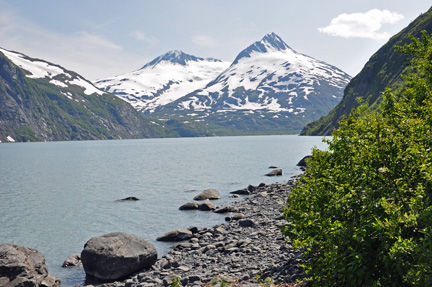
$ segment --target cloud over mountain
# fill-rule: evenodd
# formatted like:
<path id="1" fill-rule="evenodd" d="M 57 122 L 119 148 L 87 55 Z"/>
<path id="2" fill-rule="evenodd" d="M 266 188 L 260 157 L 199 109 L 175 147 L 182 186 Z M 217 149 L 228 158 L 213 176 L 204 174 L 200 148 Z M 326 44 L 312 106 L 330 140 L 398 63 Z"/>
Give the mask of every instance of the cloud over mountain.
<path id="1" fill-rule="evenodd" d="M 318 28 L 318 31 L 327 34 L 331 36 L 347 38 L 358 38 L 381 39 L 385 39 L 391 37 L 388 33 L 381 31 L 384 24 L 393 24 L 403 19 L 403 15 L 399 13 L 386 10 L 372 9 L 365 13 L 353 13 L 349 14 L 345 13 L 339 15 L 332 19 L 329 25 L 325 27 Z"/>

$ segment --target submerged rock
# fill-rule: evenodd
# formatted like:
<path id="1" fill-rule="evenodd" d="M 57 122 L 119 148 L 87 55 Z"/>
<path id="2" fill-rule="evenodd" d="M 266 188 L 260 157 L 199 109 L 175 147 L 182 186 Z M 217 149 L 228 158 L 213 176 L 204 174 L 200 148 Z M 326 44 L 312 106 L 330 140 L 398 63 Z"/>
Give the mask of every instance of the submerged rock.
<path id="1" fill-rule="evenodd" d="M 265 175 L 267 176 L 281 176 L 282 174 L 282 169 L 277 169 L 273 170 L 270 172 Z"/>
<path id="2" fill-rule="evenodd" d="M 132 196 L 131 197 L 127 197 L 119 200 L 117 201 L 138 201 L 139 199 L 139 198 Z"/>
<path id="3" fill-rule="evenodd" d="M 14 287 L 29 286 L 36 286 L 53 287 L 58 286 L 62 283 L 59 278 L 55 277 L 48 273 L 48 269 L 45 263 L 45 258 L 43 254 L 34 249 L 29 248 L 11 243 L 0 243 L 0 286 Z"/>
<path id="4" fill-rule="evenodd" d="M 219 199 L 221 198 L 220 194 L 217 190 L 213 189 L 207 189 L 201 193 L 193 198 L 195 199 L 193 200 L 200 200 L 215 199 Z"/>
<path id="5" fill-rule="evenodd" d="M 85 245 L 81 255 L 82 264 L 87 275 L 102 280 L 114 280 L 123 278 L 139 270 L 150 268 L 157 261 L 157 252 L 153 244 L 145 240 L 129 234 L 117 232 L 91 238 Z"/>

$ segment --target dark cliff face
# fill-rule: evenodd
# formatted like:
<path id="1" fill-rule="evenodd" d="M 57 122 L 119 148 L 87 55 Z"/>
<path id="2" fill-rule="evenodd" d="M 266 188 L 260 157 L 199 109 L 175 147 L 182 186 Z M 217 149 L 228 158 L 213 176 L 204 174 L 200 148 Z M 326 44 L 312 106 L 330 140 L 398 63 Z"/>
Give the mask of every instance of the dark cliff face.
<path id="1" fill-rule="evenodd" d="M 338 126 L 338 122 L 345 116 L 346 116 L 359 105 L 356 99 L 360 98 L 372 108 L 375 108 L 380 101 L 382 92 L 388 87 L 393 89 L 397 89 L 403 86 L 403 82 L 401 75 L 406 68 L 404 64 L 405 56 L 394 49 L 394 45 L 404 45 L 410 41 L 407 35 L 411 34 L 416 37 L 420 37 L 422 29 L 432 34 L 432 8 L 412 22 L 409 26 L 393 37 L 371 57 L 359 74 L 352 79 L 345 89 L 342 101 L 327 115 L 307 125 L 302 131 L 301 135 L 330 135 L 333 130 Z"/>
<path id="2" fill-rule="evenodd" d="M 78 87 L 64 88 L 50 84 L 47 79 L 32 79 L 25 76 L 26 72 L 9 61 L 4 55 L 0 52 L 0 142 L 6 142 L 8 137 L 12 138 L 16 141 L 49 141 L 135 138 L 154 137 L 163 132 L 148 123 L 142 116 L 127 103 L 110 94 L 98 95 L 86 95 L 83 90 Z"/>

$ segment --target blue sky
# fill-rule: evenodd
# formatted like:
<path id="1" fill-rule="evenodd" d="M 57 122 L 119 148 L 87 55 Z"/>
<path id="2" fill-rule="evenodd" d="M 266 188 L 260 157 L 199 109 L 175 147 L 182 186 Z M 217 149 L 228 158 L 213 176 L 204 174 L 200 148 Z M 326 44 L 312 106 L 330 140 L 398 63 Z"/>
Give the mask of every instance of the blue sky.
<path id="1" fill-rule="evenodd" d="M 41 1 L 29 0 L 12 1 L 0 0 L 0 47 L 52 62 L 74 71 L 91 80 L 117 75 L 136 70 L 159 55 L 171 50 L 179 50 L 201 57 L 212 57 L 231 62 L 239 52 L 268 33 L 275 32 L 290 46 L 297 51 L 336 66 L 353 76 L 359 72 L 371 55 L 375 52 L 392 36 L 405 27 L 414 19 L 429 9 L 432 3 L 426 0 L 366 0 L 358 1 L 336 0 L 194 0 L 162 0 L 158 1 L 142 0 L 45 0 Z"/>

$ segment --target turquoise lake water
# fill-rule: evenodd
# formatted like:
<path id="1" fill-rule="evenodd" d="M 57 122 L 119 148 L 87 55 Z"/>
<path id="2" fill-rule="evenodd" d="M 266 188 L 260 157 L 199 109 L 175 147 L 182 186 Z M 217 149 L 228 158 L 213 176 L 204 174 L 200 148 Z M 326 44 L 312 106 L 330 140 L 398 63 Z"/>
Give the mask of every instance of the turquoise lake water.
<path id="1" fill-rule="evenodd" d="M 81 252 L 86 241 L 92 237 L 111 232 L 126 232 L 143 238 L 155 244 L 159 257 L 170 249 L 170 245 L 154 241 L 159 236 L 173 229 L 192 226 L 207 227 L 224 222 L 224 216 L 209 212 L 193 211 L 178 211 L 179 206 L 193 199 L 195 195 L 208 188 L 214 188 L 220 191 L 222 198 L 214 203 L 218 206 L 234 200 L 229 198 L 229 192 L 243 188 L 250 184 L 282 182 L 301 172 L 296 164 L 303 156 L 310 154 L 314 145 L 322 149 L 327 147 L 320 137 L 289 136 L 259 136 L 158 139 L 33 143 L 0 144 L 0 242 L 11 242 L 37 249 L 45 255 L 49 271 L 62 280 L 62 285 L 67 287 L 82 283 L 85 275 L 81 267 L 69 269 L 61 268 L 61 264 L 70 254 Z M 283 176 L 274 178 L 264 176 L 272 164 L 283 169 Z M 139 202 L 120 202 L 116 201 L 129 196 L 139 197 Z"/>

